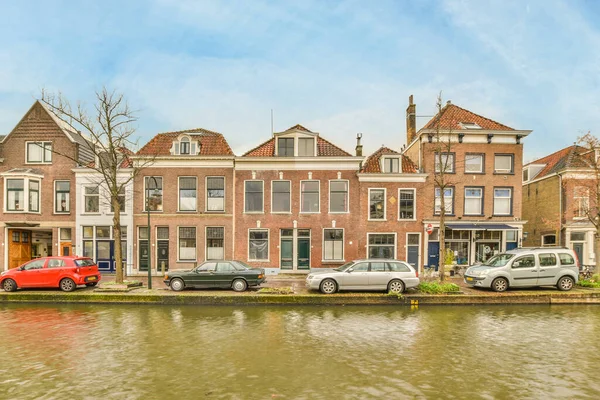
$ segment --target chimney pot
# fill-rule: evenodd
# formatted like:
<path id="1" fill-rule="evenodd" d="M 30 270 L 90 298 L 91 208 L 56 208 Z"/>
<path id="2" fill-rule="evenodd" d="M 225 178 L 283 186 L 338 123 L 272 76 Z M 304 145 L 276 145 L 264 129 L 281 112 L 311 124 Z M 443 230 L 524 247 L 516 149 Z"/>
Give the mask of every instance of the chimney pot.
<path id="1" fill-rule="evenodd" d="M 362 156 L 362 147 L 363 147 L 361 143 L 362 133 L 357 133 L 356 140 L 357 138 L 357 142 L 355 150 L 356 152 L 356 156 Z"/>
<path id="2" fill-rule="evenodd" d="M 451 100 L 447 100 L 447 105 L 450 105 L 451 104 Z"/>

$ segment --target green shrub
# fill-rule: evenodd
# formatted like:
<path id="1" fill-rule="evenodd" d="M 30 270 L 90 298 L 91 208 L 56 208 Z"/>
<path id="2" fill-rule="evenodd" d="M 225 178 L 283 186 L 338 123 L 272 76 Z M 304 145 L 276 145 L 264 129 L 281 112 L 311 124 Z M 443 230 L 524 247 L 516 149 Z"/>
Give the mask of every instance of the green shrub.
<path id="1" fill-rule="evenodd" d="M 583 279 L 578 281 L 578 286 L 590 288 L 600 288 L 600 280 L 597 280 L 593 278 L 589 280 L 585 279 Z M 598 275 L 594 276 L 597 277 L 597 276 Z"/>
<path id="2" fill-rule="evenodd" d="M 453 283 L 426 282 L 421 282 L 417 288 L 420 292 L 424 293 L 433 294 L 437 294 L 452 293 L 459 292 L 460 290 L 459 286 Z"/>

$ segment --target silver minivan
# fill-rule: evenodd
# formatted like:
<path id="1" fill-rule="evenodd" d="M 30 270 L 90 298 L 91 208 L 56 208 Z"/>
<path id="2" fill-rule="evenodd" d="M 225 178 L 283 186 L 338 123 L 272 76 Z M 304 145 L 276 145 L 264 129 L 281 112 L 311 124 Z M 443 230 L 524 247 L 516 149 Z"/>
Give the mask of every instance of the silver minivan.
<path id="1" fill-rule="evenodd" d="M 501 253 L 491 258 L 483 264 L 469 267 L 464 274 L 464 282 L 474 287 L 480 287 L 491 288 L 495 291 L 502 292 L 512 287 L 555 286 L 560 290 L 565 291 L 571 290 L 578 281 L 579 272 L 577 258 L 573 250 L 567 248 L 549 247 L 539 248 L 520 248 Z"/>

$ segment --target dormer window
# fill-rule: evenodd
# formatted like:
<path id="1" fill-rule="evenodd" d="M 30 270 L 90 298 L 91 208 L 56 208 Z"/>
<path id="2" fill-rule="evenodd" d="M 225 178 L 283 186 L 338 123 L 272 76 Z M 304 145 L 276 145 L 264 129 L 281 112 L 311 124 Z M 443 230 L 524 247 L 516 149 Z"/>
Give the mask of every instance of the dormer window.
<path id="1" fill-rule="evenodd" d="M 180 142 L 180 154 L 185 155 L 189 155 L 190 153 L 190 142 L 189 138 L 185 137 L 183 137 Z"/>
<path id="2" fill-rule="evenodd" d="M 400 171 L 400 165 L 399 158 L 397 157 L 388 157 L 384 158 L 383 163 L 384 168 L 383 169 L 384 173 L 399 173 Z"/>
<path id="3" fill-rule="evenodd" d="M 298 156 L 302 157 L 303 156 L 307 156 L 311 157 L 315 155 L 314 140 L 315 142 L 314 138 L 299 138 L 298 145 Z"/>
<path id="4" fill-rule="evenodd" d="M 293 157 L 294 155 L 294 138 L 278 138 L 278 156 L 283 157 Z"/>
<path id="5" fill-rule="evenodd" d="M 460 122 L 460 125 L 462 129 L 483 129 L 477 123 L 471 122 Z"/>

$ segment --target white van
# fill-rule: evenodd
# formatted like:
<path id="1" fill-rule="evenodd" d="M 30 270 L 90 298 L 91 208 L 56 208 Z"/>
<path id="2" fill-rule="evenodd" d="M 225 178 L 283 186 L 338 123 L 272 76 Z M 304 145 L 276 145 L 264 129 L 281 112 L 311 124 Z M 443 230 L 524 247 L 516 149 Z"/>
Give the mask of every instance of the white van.
<path id="1" fill-rule="evenodd" d="M 464 277 L 465 283 L 475 287 L 488 287 L 498 292 L 502 292 L 512 287 L 554 286 L 563 291 L 569 291 L 578 281 L 579 272 L 577 256 L 572 249 L 559 247 L 541 247 L 537 248 L 520 248 L 501 253 L 491 258 L 483 264 L 469 267 L 466 271 Z"/>

